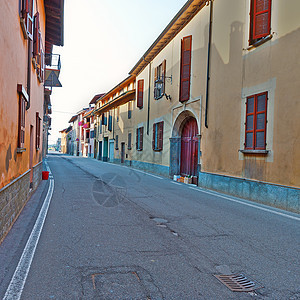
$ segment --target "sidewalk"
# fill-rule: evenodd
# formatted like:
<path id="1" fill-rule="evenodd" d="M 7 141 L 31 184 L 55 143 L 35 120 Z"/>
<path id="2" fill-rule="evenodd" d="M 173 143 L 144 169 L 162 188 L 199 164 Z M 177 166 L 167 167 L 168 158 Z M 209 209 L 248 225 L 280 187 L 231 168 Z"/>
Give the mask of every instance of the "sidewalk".
<path id="1" fill-rule="evenodd" d="M 2 299 L 4 295 L 6 289 L 9 283 L 18 263 L 30 234 L 34 225 L 43 203 L 48 190 L 49 181 L 44 181 L 42 180 L 36 190 L 26 204 L 24 208 L 18 218 L 15 222 L 10 231 L 4 239 L 0 246 L 0 299 Z"/>

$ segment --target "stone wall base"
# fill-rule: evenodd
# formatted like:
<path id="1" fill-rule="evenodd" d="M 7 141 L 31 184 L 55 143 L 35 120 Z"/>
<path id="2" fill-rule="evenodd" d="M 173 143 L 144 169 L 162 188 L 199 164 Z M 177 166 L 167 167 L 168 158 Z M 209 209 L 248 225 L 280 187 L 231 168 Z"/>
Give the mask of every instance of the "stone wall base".
<path id="1" fill-rule="evenodd" d="M 201 172 L 199 174 L 199 186 L 205 188 L 228 194 L 237 197 L 248 199 L 252 201 L 275 207 L 293 212 L 300 213 L 300 189 L 263 182 L 221 175 L 209 173 Z"/>
<path id="2" fill-rule="evenodd" d="M 0 189 L 0 243 L 1 243 L 19 215 L 33 192 L 38 186 L 41 180 L 42 168 L 42 162 L 33 167 L 33 181 L 32 188 L 30 188 L 30 169 L 7 185 Z"/>

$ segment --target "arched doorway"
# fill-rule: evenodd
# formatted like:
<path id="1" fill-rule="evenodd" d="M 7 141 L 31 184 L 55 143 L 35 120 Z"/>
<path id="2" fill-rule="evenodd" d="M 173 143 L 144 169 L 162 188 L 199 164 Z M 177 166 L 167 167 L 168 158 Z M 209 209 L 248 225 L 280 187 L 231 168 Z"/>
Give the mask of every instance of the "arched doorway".
<path id="1" fill-rule="evenodd" d="M 181 138 L 181 146 L 180 169 L 180 174 L 184 176 L 198 176 L 197 172 L 198 156 L 198 128 L 196 119 L 190 116 L 183 125 L 182 129 Z"/>

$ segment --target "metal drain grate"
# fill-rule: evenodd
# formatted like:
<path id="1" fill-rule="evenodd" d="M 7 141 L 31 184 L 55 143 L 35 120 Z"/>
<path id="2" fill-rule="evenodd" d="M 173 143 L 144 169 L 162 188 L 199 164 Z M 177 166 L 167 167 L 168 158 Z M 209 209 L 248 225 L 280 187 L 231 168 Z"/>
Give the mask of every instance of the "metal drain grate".
<path id="1" fill-rule="evenodd" d="M 256 283 L 248 279 L 242 274 L 234 274 L 230 275 L 214 275 L 215 277 L 225 285 L 232 291 L 237 292 L 249 292 L 263 287 L 256 284 L 258 283 Z"/>

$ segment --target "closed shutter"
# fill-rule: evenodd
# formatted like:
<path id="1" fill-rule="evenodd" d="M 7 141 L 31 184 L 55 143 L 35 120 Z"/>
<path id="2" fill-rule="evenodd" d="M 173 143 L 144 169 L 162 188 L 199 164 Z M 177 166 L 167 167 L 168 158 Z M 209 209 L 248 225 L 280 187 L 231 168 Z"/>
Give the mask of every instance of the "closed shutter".
<path id="1" fill-rule="evenodd" d="M 33 41 L 33 54 L 35 57 L 39 55 L 40 53 L 40 36 L 39 13 L 37 12 L 34 17 L 34 24 Z"/>
<path id="2" fill-rule="evenodd" d="M 246 125 L 245 134 L 245 149 L 252 150 L 266 150 L 266 135 L 267 113 L 267 92 L 259 94 L 254 95 L 247 98 L 246 109 L 246 120 L 245 127 Z"/>
<path id="3" fill-rule="evenodd" d="M 158 150 L 162 150 L 163 148 L 163 128 L 164 122 L 160 122 L 158 125 Z"/>
<path id="4" fill-rule="evenodd" d="M 252 0 L 254 1 L 253 12 L 253 31 L 252 38 L 255 39 L 261 38 L 268 35 L 270 32 L 271 11 L 271 0 Z"/>
<path id="5" fill-rule="evenodd" d="M 116 135 L 115 144 L 115 149 L 118 150 L 118 135 Z"/>
<path id="6" fill-rule="evenodd" d="M 143 79 L 138 81 L 138 90 L 137 107 L 141 109 L 142 107 L 143 109 L 143 99 L 144 85 L 144 81 Z"/>
<path id="7" fill-rule="evenodd" d="M 22 95 L 20 95 L 19 100 L 19 123 L 18 142 L 18 147 L 20 148 L 24 148 L 25 136 L 25 116 L 26 106 L 26 102 Z"/>
<path id="8" fill-rule="evenodd" d="M 128 150 L 132 149 L 131 148 L 131 133 L 128 133 Z"/>
<path id="9" fill-rule="evenodd" d="M 140 150 L 143 150 L 143 135 L 144 127 L 141 127 L 140 130 L 140 146 L 139 144 Z"/>
<path id="10" fill-rule="evenodd" d="M 36 112 L 36 149 L 38 150 L 40 147 L 40 120 L 41 120 L 39 116 L 39 112 Z"/>
<path id="11" fill-rule="evenodd" d="M 108 130 L 111 131 L 112 131 L 112 115 L 109 114 L 108 126 Z"/>
<path id="12" fill-rule="evenodd" d="M 190 94 L 190 84 L 191 64 L 191 52 L 192 36 L 189 36 L 182 39 L 181 44 L 181 64 L 180 85 L 180 94 L 179 101 L 182 102 L 189 100 Z"/>
<path id="13" fill-rule="evenodd" d="M 165 83 L 166 69 L 166 60 L 164 60 L 162 64 L 162 75 L 163 79 L 162 77 L 163 83 L 163 88 L 162 93 L 165 94 Z"/>
<path id="14" fill-rule="evenodd" d="M 259 150 L 263 150 L 266 149 L 266 124 L 267 104 L 267 93 L 262 93 L 264 94 L 260 94 L 256 95 L 256 106 L 255 111 L 256 109 L 255 128 L 255 149 Z"/>
<path id="15" fill-rule="evenodd" d="M 254 133 L 255 129 L 254 129 L 255 109 L 255 97 L 253 96 L 247 98 L 246 109 L 246 122 L 245 141 L 245 149 L 254 149 Z"/>
<path id="16" fill-rule="evenodd" d="M 152 149 L 155 150 L 155 142 L 156 128 L 156 124 L 153 124 L 153 136 L 152 145 Z"/>

